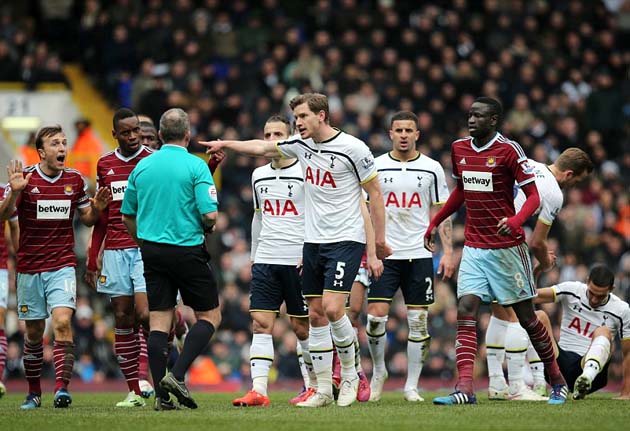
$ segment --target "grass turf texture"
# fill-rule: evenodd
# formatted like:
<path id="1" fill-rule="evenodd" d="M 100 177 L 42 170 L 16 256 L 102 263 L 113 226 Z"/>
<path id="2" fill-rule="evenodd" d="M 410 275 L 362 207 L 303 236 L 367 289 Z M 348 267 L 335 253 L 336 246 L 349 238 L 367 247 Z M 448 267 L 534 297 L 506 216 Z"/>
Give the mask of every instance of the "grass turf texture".
<path id="1" fill-rule="evenodd" d="M 144 408 L 122 409 L 114 407 L 115 403 L 123 399 L 125 394 L 103 393 L 73 393 L 73 404 L 67 409 L 54 409 L 52 405 L 53 394 L 44 394 L 42 407 L 33 411 L 22 411 L 18 408 L 24 398 L 23 394 L 8 394 L 0 400 L 0 430 L 65 430 L 114 431 L 127 429 L 136 431 L 231 430 L 275 431 L 290 430 L 362 431 L 369 430 L 485 430 L 590 430 L 626 429 L 630 419 L 630 401 L 612 400 L 613 394 L 595 394 L 582 401 L 568 401 L 564 406 L 549 406 L 543 402 L 491 402 L 481 398 L 478 406 L 434 406 L 431 402 L 432 396 L 441 396 L 445 393 L 422 393 L 425 403 L 412 404 L 403 400 L 402 393 L 385 393 L 380 403 L 356 403 L 346 409 L 333 406 L 317 409 L 305 409 L 291 406 L 287 402 L 295 393 L 279 392 L 271 394 L 272 407 L 240 408 L 231 406 L 231 400 L 243 394 L 217 393 L 193 393 L 200 409 L 162 412 L 152 411 L 152 401 Z"/>

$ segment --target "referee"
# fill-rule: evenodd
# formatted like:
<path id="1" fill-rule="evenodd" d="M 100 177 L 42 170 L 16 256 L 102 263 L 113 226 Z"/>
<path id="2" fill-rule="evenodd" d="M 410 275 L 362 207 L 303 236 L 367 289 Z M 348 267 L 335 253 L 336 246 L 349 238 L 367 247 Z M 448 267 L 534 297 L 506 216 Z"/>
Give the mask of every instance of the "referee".
<path id="1" fill-rule="evenodd" d="M 123 220 L 129 232 L 140 245 L 144 266 L 150 315 L 150 334 L 148 342 L 149 365 L 156 385 L 155 410 L 178 410 L 168 394 L 174 394 L 180 404 L 193 409 L 197 407 L 184 382 L 186 372 L 197 356 L 203 352 L 221 320 L 217 289 L 210 263 L 210 258 L 204 246 L 204 234 L 213 228 L 217 214 L 216 191 L 212 177 L 203 160 L 188 153 L 187 148 L 190 141 L 190 124 L 187 113 L 180 109 L 170 109 L 161 116 L 158 135 L 164 143 L 160 151 L 140 161 L 129 177 L 122 207 Z M 172 369 L 166 376 L 168 334 L 171 328 L 178 290 L 184 303 L 193 309 L 198 320 L 188 333 L 181 354 Z"/>

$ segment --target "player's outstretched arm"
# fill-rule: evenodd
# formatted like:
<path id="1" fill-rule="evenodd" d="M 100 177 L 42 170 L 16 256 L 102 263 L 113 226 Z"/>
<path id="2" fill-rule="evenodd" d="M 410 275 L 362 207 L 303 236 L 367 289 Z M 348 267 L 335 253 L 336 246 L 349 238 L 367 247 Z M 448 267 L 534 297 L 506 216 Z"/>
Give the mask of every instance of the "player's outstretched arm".
<path id="1" fill-rule="evenodd" d="M 371 218 L 374 231 L 376 254 L 378 259 L 383 259 L 392 254 L 392 249 L 386 244 L 385 233 L 385 213 L 383 195 L 378 180 L 378 176 L 376 176 L 368 182 L 362 184 L 363 189 L 368 193 L 370 204 L 370 218 Z"/>
<path id="2" fill-rule="evenodd" d="M 82 223 L 88 226 L 92 226 L 97 223 L 101 216 L 102 211 L 108 206 L 112 199 L 111 190 L 107 187 L 100 187 L 97 191 L 94 197 L 90 199 L 90 205 L 83 208 L 79 208 L 79 217 Z"/>
<path id="3" fill-rule="evenodd" d="M 256 139 L 255 140 L 239 141 L 228 140 L 210 141 L 199 141 L 200 144 L 208 148 L 207 153 L 212 154 L 217 153 L 223 149 L 229 149 L 239 153 L 256 157 L 263 157 L 272 158 L 281 156 L 276 146 L 276 142 Z"/>
<path id="4" fill-rule="evenodd" d="M 450 195 L 447 201 L 442 208 L 432 219 L 428 227 L 424 237 L 424 245 L 426 249 L 432 252 L 436 251 L 435 239 L 436 227 L 458 210 L 464 204 L 464 194 L 462 182 L 458 180 L 457 185 Z"/>
<path id="5" fill-rule="evenodd" d="M 621 392 L 620 396 L 614 399 L 623 400 L 630 400 L 630 339 L 625 339 L 621 341 L 621 343 L 623 360 L 622 364 L 623 374 L 623 380 Z"/>
<path id="6" fill-rule="evenodd" d="M 538 296 L 532 301 L 537 304 L 552 303 L 556 302 L 556 295 L 554 289 L 550 287 L 542 288 L 537 290 Z"/>

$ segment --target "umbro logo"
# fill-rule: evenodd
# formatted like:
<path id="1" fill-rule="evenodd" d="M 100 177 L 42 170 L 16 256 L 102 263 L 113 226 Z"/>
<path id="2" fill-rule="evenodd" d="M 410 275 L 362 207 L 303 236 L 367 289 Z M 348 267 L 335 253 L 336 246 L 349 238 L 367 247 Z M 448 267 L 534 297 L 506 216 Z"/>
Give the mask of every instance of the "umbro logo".
<path id="1" fill-rule="evenodd" d="M 466 164 L 466 160 L 467 159 L 463 158 L 459 161 L 459 164 L 465 165 Z"/>
<path id="2" fill-rule="evenodd" d="M 36 187 L 34 187 L 31 191 L 31 193 L 39 194 L 40 192 L 38 188 Z"/>
<path id="3" fill-rule="evenodd" d="M 107 173 L 107 175 L 112 175 L 116 173 L 112 170 L 114 169 L 110 169 Z"/>

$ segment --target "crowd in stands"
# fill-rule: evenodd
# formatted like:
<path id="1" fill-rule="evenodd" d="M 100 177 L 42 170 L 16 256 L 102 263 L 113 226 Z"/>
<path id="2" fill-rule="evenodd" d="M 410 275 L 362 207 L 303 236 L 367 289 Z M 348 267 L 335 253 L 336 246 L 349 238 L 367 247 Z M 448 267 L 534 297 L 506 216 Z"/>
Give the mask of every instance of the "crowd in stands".
<path id="1" fill-rule="evenodd" d="M 420 133 L 419 150 L 441 162 L 448 174 L 451 168 L 450 142 L 467 134 L 466 116 L 473 99 L 482 94 L 500 99 L 504 107 L 503 133 L 521 144 L 530 158 L 550 164 L 563 149 L 576 146 L 588 152 L 597 169 L 587 181 L 566 193 L 565 206 L 550 233 L 551 245 L 558 255 L 558 266 L 540 278 L 540 286 L 570 280 L 584 280 L 591 263 L 604 262 L 617 273 L 616 295 L 630 300 L 630 67 L 630 1 L 468 0 L 422 2 L 395 0 L 322 0 L 312 1 L 129 0 L 72 2 L 60 0 L 66 13 L 51 18 L 44 9 L 29 17 L 0 9 L 0 81 L 64 80 L 58 60 L 79 61 L 113 106 L 127 106 L 156 120 L 167 108 L 182 107 L 189 112 L 195 142 L 201 140 L 260 137 L 265 119 L 276 113 L 290 114 L 287 102 L 295 93 L 318 91 L 329 96 L 331 124 L 366 141 L 376 156 L 389 150 L 388 125 L 392 113 L 405 109 L 418 113 Z M 207 240 L 222 289 L 223 325 L 207 352 L 224 378 L 247 379 L 250 330 L 247 293 L 250 277 L 249 233 L 252 211 L 250 177 L 253 168 L 267 162 L 230 154 L 220 169 L 220 215 L 215 233 Z M 78 372 L 87 379 L 114 377 L 119 372 L 111 353 L 112 321 L 106 300 L 81 286 L 82 304 L 76 317 Z M 438 283 L 436 304 L 430 308 L 431 352 L 422 376 L 449 378 L 454 375 L 455 280 Z M 387 323 L 389 376 L 405 375 L 407 333 L 404 306 L 398 301 Z M 284 326 L 276 325 L 278 377 L 299 378 L 294 337 Z M 8 373 L 19 375 L 19 332 L 10 344 Z M 456 252 L 463 246 L 463 216 L 460 212 L 455 220 Z M 78 50 L 63 49 L 68 38 L 80 41 Z M 610 367 L 612 376 L 622 375 L 618 359 Z M 63 32 L 54 30 L 51 21 L 68 23 Z M 483 347 L 476 371 L 484 374 Z M 361 331 L 364 358 L 368 358 L 365 333 Z M 193 144 L 191 151 L 203 151 Z"/>

